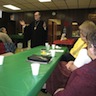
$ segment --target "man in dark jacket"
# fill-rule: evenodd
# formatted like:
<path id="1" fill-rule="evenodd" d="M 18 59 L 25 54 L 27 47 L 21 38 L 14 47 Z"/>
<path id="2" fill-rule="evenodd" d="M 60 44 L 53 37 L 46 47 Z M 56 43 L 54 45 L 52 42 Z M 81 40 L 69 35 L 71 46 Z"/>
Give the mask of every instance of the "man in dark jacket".
<path id="1" fill-rule="evenodd" d="M 46 30 L 46 23 L 42 20 L 39 18 L 41 17 L 40 12 L 35 12 L 34 14 L 34 18 L 35 20 L 33 22 L 32 21 L 30 25 L 26 26 L 25 22 L 24 21 L 20 21 L 20 23 L 24 28 L 24 35 L 25 47 L 27 47 L 27 41 L 30 40 L 31 40 L 31 48 L 39 45 L 44 45 L 44 44 L 46 40 L 47 35 Z"/>

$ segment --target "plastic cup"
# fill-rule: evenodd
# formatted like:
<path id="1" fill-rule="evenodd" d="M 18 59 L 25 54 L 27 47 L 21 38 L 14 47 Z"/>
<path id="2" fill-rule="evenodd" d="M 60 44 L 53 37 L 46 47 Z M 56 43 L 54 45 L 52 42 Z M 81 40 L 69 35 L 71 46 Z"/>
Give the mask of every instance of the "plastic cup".
<path id="1" fill-rule="evenodd" d="M 18 43 L 17 46 L 17 48 L 22 48 L 23 46 L 23 44 L 22 43 Z"/>
<path id="2" fill-rule="evenodd" d="M 51 56 L 54 57 L 55 57 L 55 50 L 50 50 L 51 52 Z"/>
<path id="3" fill-rule="evenodd" d="M 48 51 L 50 50 L 50 46 L 49 44 L 46 48 L 47 52 Z"/>
<path id="4" fill-rule="evenodd" d="M 0 56 L 0 65 L 2 65 L 4 60 L 4 56 Z"/>
<path id="5" fill-rule="evenodd" d="M 46 50 L 49 51 L 50 47 L 49 43 L 45 43 Z"/>
<path id="6" fill-rule="evenodd" d="M 52 49 L 55 49 L 55 44 L 52 44 Z"/>
<path id="7" fill-rule="evenodd" d="M 45 44 L 46 48 L 49 44 L 47 41 Z"/>
<path id="8" fill-rule="evenodd" d="M 37 76 L 39 73 L 40 64 L 38 63 L 33 63 L 31 64 L 32 74 L 35 76 Z"/>

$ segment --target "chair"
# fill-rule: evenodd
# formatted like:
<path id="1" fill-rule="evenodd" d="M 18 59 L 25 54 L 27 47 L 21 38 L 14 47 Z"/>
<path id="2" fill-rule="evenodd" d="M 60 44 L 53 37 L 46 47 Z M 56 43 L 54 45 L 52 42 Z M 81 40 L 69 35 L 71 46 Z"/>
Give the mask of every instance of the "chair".
<path id="1" fill-rule="evenodd" d="M 0 43 L 0 55 L 7 56 L 13 55 L 13 53 L 11 52 L 7 52 L 6 54 L 6 50 L 3 42 L 1 40 Z"/>
<path id="2" fill-rule="evenodd" d="M 2 54 L 6 53 L 5 47 L 3 42 L 1 40 L 0 43 L 0 54 Z"/>

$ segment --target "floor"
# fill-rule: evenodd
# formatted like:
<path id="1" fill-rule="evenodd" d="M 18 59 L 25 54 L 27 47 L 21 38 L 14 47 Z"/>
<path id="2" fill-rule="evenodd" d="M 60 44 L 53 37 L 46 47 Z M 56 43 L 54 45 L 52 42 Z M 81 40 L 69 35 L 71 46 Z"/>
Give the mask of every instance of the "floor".
<path id="1" fill-rule="evenodd" d="M 49 93 L 45 94 L 46 93 L 39 92 L 38 96 L 51 96 Z"/>

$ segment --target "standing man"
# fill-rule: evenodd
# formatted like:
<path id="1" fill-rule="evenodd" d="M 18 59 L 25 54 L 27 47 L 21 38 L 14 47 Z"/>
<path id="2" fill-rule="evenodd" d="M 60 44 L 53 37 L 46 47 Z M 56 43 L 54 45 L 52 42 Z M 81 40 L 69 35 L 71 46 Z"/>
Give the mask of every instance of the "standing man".
<path id="1" fill-rule="evenodd" d="M 30 40 L 31 40 L 31 48 L 36 46 L 43 45 L 44 45 L 45 42 L 47 37 L 46 24 L 45 22 L 41 20 L 41 17 L 40 12 L 35 12 L 34 15 L 34 19 L 35 19 L 31 24 L 27 26 L 28 25 L 24 23 L 26 22 L 22 21 L 24 20 L 20 21 L 20 23 L 24 28 L 24 43 L 25 41 L 24 46 L 25 47 L 27 47 L 27 41 Z"/>

